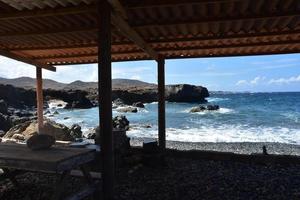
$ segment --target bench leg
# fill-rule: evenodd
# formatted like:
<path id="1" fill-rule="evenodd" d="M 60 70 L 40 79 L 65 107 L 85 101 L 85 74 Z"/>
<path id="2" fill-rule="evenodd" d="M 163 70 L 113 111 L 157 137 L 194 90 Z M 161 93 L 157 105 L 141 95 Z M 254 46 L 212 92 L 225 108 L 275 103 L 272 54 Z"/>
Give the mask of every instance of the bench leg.
<path id="1" fill-rule="evenodd" d="M 97 182 L 93 180 L 92 176 L 91 176 L 90 172 L 86 166 L 82 165 L 80 168 L 80 169 L 82 172 L 85 178 L 85 180 L 86 180 L 90 187 L 95 187 L 95 189 L 92 195 L 93 199 L 98 200 L 99 198 L 99 191 Z"/>
<path id="2" fill-rule="evenodd" d="M 62 194 L 65 189 L 66 178 L 69 176 L 71 171 L 69 169 L 68 171 L 64 171 L 57 180 L 56 182 L 55 189 L 54 193 L 52 197 L 52 200 L 60 200 L 62 196 Z"/>

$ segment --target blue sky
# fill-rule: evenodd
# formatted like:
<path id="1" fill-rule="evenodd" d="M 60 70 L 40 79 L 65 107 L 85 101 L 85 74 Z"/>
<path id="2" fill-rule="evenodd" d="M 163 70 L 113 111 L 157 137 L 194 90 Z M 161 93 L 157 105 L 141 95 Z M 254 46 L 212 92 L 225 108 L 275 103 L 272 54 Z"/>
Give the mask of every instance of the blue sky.
<path id="1" fill-rule="evenodd" d="M 251 91 L 255 92 L 274 91 L 300 91 L 300 54 L 288 54 L 284 55 L 258 56 L 214 58 L 182 59 L 166 61 L 166 84 L 186 83 L 206 86 L 209 90 L 238 91 Z M 134 62 L 123 62 L 113 63 L 113 78 L 123 78 L 136 79 L 148 82 L 155 83 L 157 78 L 156 67 L 156 62 L 152 61 L 138 61 Z M 55 73 L 44 70 L 44 78 L 48 78 L 67 83 L 77 80 L 88 81 L 97 81 L 97 65 L 92 64 L 90 65 L 58 66 Z M 24 76 L 35 77 L 35 67 L 18 62 L 4 57 L 0 57 L 0 77 L 13 78 Z"/>

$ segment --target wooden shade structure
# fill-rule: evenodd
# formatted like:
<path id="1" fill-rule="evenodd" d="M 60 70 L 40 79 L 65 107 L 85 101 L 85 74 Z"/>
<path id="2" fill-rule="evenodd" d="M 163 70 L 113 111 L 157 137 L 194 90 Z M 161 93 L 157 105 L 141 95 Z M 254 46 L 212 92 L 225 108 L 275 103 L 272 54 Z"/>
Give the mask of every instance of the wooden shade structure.
<path id="1" fill-rule="evenodd" d="M 55 65 L 99 63 L 99 75 L 101 83 L 99 89 L 101 93 L 100 106 L 105 109 L 101 110 L 101 134 L 105 135 L 102 147 L 103 152 L 108 152 L 105 158 L 103 176 L 105 198 L 109 200 L 112 196 L 113 178 L 113 170 L 111 116 L 111 62 L 117 61 L 152 60 L 158 60 L 159 115 L 159 140 L 161 148 L 165 149 L 165 116 L 164 93 L 164 59 L 230 56 L 259 55 L 294 53 L 300 52 L 300 0 L 294 0 L 154 0 L 31 0 L 0 0 L 0 54 L 10 58 L 34 65 L 39 68 L 55 71 Z M 40 91 L 37 96 L 41 96 Z"/>

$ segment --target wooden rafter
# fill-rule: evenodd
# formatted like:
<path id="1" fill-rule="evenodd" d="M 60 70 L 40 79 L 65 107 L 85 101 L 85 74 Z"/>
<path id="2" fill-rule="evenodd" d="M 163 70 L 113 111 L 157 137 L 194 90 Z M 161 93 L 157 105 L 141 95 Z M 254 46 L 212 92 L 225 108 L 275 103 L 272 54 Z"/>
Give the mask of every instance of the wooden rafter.
<path id="1" fill-rule="evenodd" d="M 255 15 L 247 15 L 235 16 L 219 17 L 199 18 L 184 20 L 180 21 L 179 19 L 178 21 L 170 20 L 166 21 L 162 20 L 154 22 L 146 23 L 141 24 L 141 25 L 137 24 L 133 24 L 132 27 L 137 28 L 145 28 L 157 26 L 161 26 L 182 25 L 193 24 L 210 23 L 231 22 L 241 21 L 244 20 L 246 21 L 251 20 L 270 19 L 277 18 L 296 17 L 300 17 L 300 15 L 299 11 L 288 11 L 288 12 L 268 13 L 261 14 Z"/>
<path id="2" fill-rule="evenodd" d="M 293 40 L 293 41 L 286 42 L 288 41 L 267 42 L 256 42 L 240 44 L 222 44 L 222 43 L 215 45 L 217 44 L 211 45 L 202 45 L 183 48 L 170 47 L 164 48 L 154 49 L 158 52 L 161 53 L 173 51 L 204 50 L 216 49 L 221 48 L 219 49 L 232 48 L 238 48 L 253 47 L 274 46 L 281 45 L 285 45 L 300 44 L 300 40 Z M 97 52 L 93 52 L 95 53 L 82 53 L 70 55 L 57 55 L 41 56 L 33 58 L 32 59 L 39 61 L 44 61 L 48 59 L 64 59 L 69 58 L 88 57 L 97 56 Z M 128 51 L 112 52 L 113 55 L 122 55 L 140 53 L 142 52 L 134 48 L 134 50 Z"/>
<path id="3" fill-rule="evenodd" d="M 202 41 L 204 42 L 208 42 L 216 40 L 222 42 L 222 40 L 235 39 L 242 39 L 240 40 L 246 39 L 268 37 L 275 37 L 273 38 L 286 36 L 289 37 L 300 37 L 300 30 L 295 30 L 297 31 L 290 31 L 276 32 L 272 33 L 272 32 L 265 33 L 265 32 L 261 33 L 241 34 L 225 35 L 221 37 L 219 36 L 205 36 L 189 38 L 178 38 L 166 39 L 152 40 L 146 41 L 147 43 L 151 45 L 166 44 L 172 43 L 189 42 L 198 42 Z M 61 44 L 57 45 L 55 44 L 52 46 L 42 46 L 20 47 L 6 48 L 6 50 L 13 51 L 30 51 L 34 50 L 35 51 L 54 50 L 58 50 L 82 48 L 92 48 L 97 46 L 96 42 L 89 42 L 91 43 L 69 45 L 65 44 Z M 115 47 L 125 45 L 133 45 L 133 43 L 131 42 L 117 42 L 112 44 Z"/>
<path id="4" fill-rule="evenodd" d="M 23 11 L 19 11 L 3 13 L 0 14 L 0 20 L 8 20 L 19 19 L 34 18 L 47 17 L 65 15 L 77 14 L 86 13 L 96 13 L 97 11 L 95 5 L 81 5 L 81 6 L 62 8 L 56 8 L 44 10 L 37 10 Z"/>
<path id="5" fill-rule="evenodd" d="M 120 14 L 116 12 L 112 12 L 111 20 L 112 24 L 117 28 L 115 29 L 119 29 L 122 34 L 133 42 L 137 45 L 151 57 L 152 59 L 157 60 L 158 60 L 158 55 L 154 50 L 135 30 L 131 28 L 127 22 L 122 18 Z M 114 3 L 112 5 L 112 7 L 120 7 L 121 5 L 120 3 L 114 4 L 119 1 L 117 0 L 113 0 L 115 1 L 110 1 L 110 3 Z"/>
<path id="6" fill-rule="evenodd" d="M 2 50 L 0 50 L 0 55 L 16 60 L 22 62 L 42 68 L 52 71 L 56 71 L 56 68 L 51 65 L 45 64 L 41 62 L 33 60 L 20 56 L 8 51 Z"/>

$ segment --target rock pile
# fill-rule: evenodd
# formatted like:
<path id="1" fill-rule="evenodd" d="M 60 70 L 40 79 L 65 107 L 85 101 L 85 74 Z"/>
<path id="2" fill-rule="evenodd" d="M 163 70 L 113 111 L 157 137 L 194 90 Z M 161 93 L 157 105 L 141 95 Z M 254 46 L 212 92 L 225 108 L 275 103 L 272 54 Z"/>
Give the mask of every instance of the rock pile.
<path id="1" fill-rule="evenodd" d="M 219 110 L 219 106 L 217 105 L 208 105 L 206 106 L 200 105 L 192 108 L 191 109 L 189 112 L 192 113 L 199 112 L 208 111 L 212 111 Z"/>
<path id="2" fill-rule="evenodd" d="M 64 125 L 60 124 L 54 122 L 49 120 L 45 120 L 43 128 L 41 134 L 44 134 L 52 136 L 57 140 L 68 141 L 73 141 L 75 138 L 75 136 L 79 136 L 78 132 L 75 131 L 79 131 L 79 125 L 75 125 L 72 130 L 70 129 Z M 2 137 L 8 139 L 13 139 L 23 141 L 28 139 L 33 136 L 37 134 L 37 130 L 38 126 L 37 121 L 28 121 L 14 126 Z M 81 132 L 81 127 L 80 130 Z"/>

